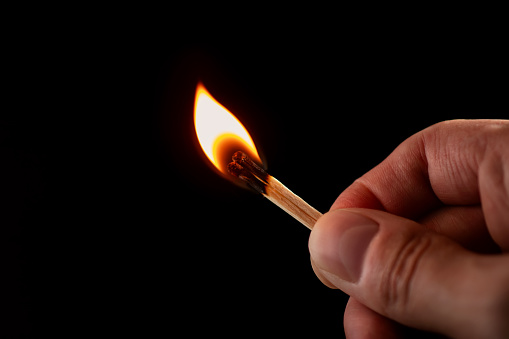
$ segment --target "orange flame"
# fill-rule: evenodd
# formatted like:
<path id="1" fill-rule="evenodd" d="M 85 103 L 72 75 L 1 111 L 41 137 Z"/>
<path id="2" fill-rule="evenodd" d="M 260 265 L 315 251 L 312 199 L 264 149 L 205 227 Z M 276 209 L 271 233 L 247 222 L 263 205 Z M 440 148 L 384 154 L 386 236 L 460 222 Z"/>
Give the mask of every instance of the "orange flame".
<path id="1" fill-rule="evenodd" d="M 212 96 L 200 82 L 196 90 L 194 113 L 194 123 L 199 143 L 208 158 L 217 169 L 223 173 L 227 173 L 226 166 L 231 161 L 231 157 L 234 152 L 239 150 L 245 152 L 253 159 L 260 163 L 261 161 L 253 141 L 247 130 L 237 118 L 216 100 Z"/>

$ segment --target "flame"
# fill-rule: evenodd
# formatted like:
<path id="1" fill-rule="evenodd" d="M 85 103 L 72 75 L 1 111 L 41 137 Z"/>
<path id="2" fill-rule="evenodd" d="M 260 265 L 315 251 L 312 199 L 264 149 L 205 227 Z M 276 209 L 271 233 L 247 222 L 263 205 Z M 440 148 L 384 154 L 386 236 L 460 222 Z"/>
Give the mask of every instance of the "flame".
<path id="1" fill-rule="evenodd" d="M 234 152 L 240 150 L 248 154 L 250 158 L 261 163 L 260 158 L 254 143 L 248 132 L 239 120 L 215 99 L 212 96 L 203 85 L 199 83 L 196 90 L 194 113 L 194 119 L 195 127 L 199 143 L 208 158 L 217 169 L 223 173 L 227 173 L 226 166 L 231 161 L 231 157 Z"/>

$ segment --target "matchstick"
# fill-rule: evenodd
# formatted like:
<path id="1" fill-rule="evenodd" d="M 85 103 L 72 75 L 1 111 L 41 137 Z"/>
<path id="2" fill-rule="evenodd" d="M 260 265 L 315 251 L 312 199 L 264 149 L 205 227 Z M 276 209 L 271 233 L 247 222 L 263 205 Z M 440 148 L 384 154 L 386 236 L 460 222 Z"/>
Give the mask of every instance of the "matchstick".
<path id="1" fill-rule="evenodd" d="M 274 177 L 269 174 L 250 159 L 245 153 L 238 151 L 233 154 L 232 158 L 232 162 L 228 164 L 228 170 L 230 174 L 242 180 L 254 189 L 300 222 L 308 228 L 312 229 L 317 220 L 322 214 L 307 203 L 301 198 L 295 194 Z"/>

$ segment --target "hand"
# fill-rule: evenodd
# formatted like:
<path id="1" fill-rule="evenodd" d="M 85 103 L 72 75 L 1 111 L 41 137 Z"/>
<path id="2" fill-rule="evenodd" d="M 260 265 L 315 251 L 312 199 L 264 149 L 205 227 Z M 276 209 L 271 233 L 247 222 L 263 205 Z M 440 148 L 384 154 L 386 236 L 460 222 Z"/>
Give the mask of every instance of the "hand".
<path id="1" fill-rule="evenodd" d="M 347 338 L 383 338 L 398 337 L 402 325 L 459 338 L 509 338 L 509 226 L 509 121 L 495 120 L 449 121 L 434 125 L 412 136 L 395 149 L 383 162 L 357 180 L 340 195 L 329 212 L 319 219 L 310 235 L 309 246 L 313 269 L 323 283 L 332 288 L 339 288 L 351 296 L 343 317 Z"/>

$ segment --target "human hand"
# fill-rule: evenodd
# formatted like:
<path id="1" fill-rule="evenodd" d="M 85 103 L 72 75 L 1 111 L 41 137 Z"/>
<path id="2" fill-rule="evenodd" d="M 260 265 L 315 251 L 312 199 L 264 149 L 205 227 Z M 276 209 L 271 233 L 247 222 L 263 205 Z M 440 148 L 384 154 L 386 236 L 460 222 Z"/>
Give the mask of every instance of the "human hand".
<path id="1" fill-rule="evenodd" d="M 395 149 L 383 162 L 357 180 L 338 197 L 328 213 L 318 220 L 310 235 L 309 247 L 313 269 L 323 283 L 332 288 L 339 288 L 351 296 L 346 308 L 344 318 L 345 333 L 348 338 L 381 338 L 400 337 L 401 324 L 415 328 L 459 338 L 509 338 L 509 121 L 494 120 L 461 121 L 457 120 L 436 124 L 412 136 Z"/>

